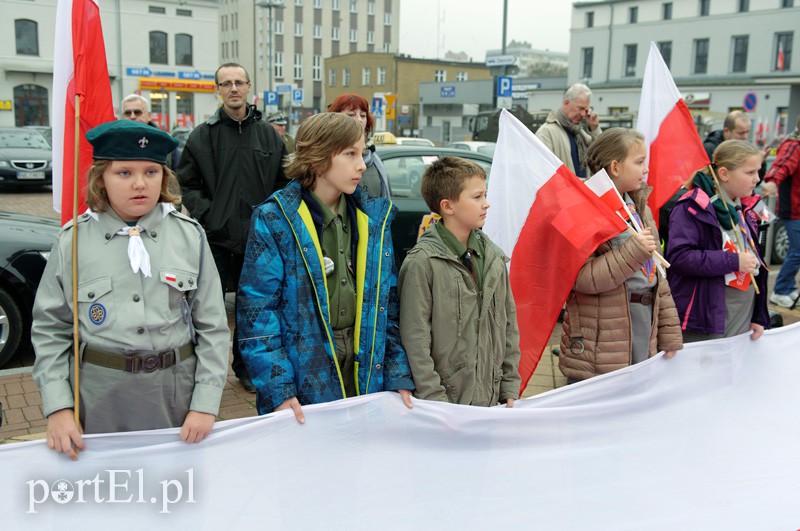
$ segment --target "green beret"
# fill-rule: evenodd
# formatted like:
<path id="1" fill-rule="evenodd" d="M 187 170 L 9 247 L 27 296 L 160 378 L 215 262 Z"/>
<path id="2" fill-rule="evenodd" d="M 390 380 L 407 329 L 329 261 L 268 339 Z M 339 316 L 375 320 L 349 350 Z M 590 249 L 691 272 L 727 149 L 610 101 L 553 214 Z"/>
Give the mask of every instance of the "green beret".
<path id="1" fill-rule="evenodd" d="M 130 120 L 117 120 L 104 123 L 92 129 L 86 133 L 86 139 L 93 145 L 93 158 L 97 160 L 146 160 L 165 164 L 168 155 L 178 146 L 179 142 L 170 135 L 153 126 Z"/>

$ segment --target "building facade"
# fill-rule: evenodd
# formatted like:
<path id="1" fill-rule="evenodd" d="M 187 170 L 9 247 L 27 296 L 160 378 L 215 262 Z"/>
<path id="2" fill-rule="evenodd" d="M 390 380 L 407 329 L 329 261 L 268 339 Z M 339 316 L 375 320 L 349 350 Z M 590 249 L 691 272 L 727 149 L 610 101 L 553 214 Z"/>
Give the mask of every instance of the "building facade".
<path id="1" fill-rule="evenodd" d="M 637 111 L 642 79 L 651 41 L 655 42 L 686 102 L 696 115 L 710 117 L 718 121 L 731 110 L 742 109 L 755 121 L 772 125 L 778 123 L 782 133 L 786 133 L 787 119 L 790 129 L 800 111 L 800 60 L 793 57 L 793 42 L 800 26 L 800 2 L 793 0 L 605 0 L 573 3 L 568 81 L 587 83 L 594 91 L 593 106 L 602 114 Z"/>
<path id="2" fill-rule="evenodd" d="M 300 120 L 305 116 L 323 110 L 332 99 L 326 95 L 324 61 L 328 57 L 359 52 L 396 54 L 398 49 L 399 35 L 399 0 L 222 0 L 220 12 L 220 57 L 222 62 L 234 61 L 244 65 L 251 73 L 255 93 L 262 99 L 265 91 L 278 91 L 278 105 L 267 102 L 267 110 L 281 108 L 291 112 L 292 121 Z"/>
<path id="3" fill-rule="evenodd" d="M 115 0 L 101 3 L 101 14 L 109 76 L 115 109 L 118 115 L 121 98 L 136 91 L 150 100 L 154 118 L 162 129 L 169 130 L 177 126 L 191 126 L 213 113 L 217 106 L 213 77 L 218 64 L 217 49 L 218 2 L 214 0 Z M 56 0 L 27 1 L 23 0 L 3 0 L 0 5 L 8 15 L 2 25 L 6 37 L 0 47 L 0 126 L 49 125 L 52 114 L 52 84 L 54 41 L 56 18 Z"/>
<path id="4" fill-rule="evenodd" d="M 421 83 L 436 82 L 458 85 L 477 80 L 491 80 L 490 70 L 482 63 L 420 59 L 399 55 L 383 53 L 356 53 L 325 58 L 325 97 L 328 104 L 341 94 L 354 93 L 361 95 L 372 104 L 372 112 L 377 121 L 376 130 L 387 130 L 404 136 L 421 135 L 420 129 L 427 125 L 427 119 L 420 121 L 420 112 L 424 104 L 420 91 Z M 393 107 L 386 108 L 386 94 L 397 96 Z"/>

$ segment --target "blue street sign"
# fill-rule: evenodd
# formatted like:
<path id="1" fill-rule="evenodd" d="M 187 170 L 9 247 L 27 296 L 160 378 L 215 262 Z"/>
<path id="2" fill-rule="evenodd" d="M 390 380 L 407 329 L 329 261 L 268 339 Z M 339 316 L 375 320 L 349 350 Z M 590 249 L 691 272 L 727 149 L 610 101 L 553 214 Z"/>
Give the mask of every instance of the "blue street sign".
<path id="1" fill-rule="evenodd" d="M 509 76 L 498 76 L 497 85 L 497 97 L 512 97 L 512 78 Z"/>
<path id="2" fill-rule="evenodd" d="M 756 109 L 757 103 L 757 96 L 754 92 L 750 91 L 745 96 L 743 103 L 743 107 L 746 112 L 752 112 Z"/>
<path id="3" fill-rule="evenodd" d="M 152 75 L 152 71 L 148 68 L 145 67 L 141 68 L 126 68 L 126 75 L 131 76 L 135 76 L 148 77 Z"/>
<path id="4" fill-rule="evenodd" d="M 303 89 L 293 89 L 292 92 L 292 101 L 295 102 L 302 102 L 303 100 Z"/>
<path id="5" fill-rule="evenodd" d="M 278 97 L 278 91 L 269 92 L 271 91 L 264 91 L 264 100 L 266 105 L 278 105 L 279 102 Z"/>
<path id="6" fill-rule="evenodd" d="M 293 87 L 289 84 L 277 84 L 276 87 L 276 91 L 279 93 L 287 93 L 291 92 L 292 88 Z"/>
<path id="7" fill-rule="evenodd" d="M 449 97 L 455 97 L 456 93 L 456 89 L 455 86 L 442 86 L 440 89 L 440 97 L 444 98 Z"/>
<path id="8" fill-rule="evenodd" d="M 381 118 L 383 115 L 383 98 L 377 97 L 372 98 L 372 103 L 371 114 L 376 118 Z"/>

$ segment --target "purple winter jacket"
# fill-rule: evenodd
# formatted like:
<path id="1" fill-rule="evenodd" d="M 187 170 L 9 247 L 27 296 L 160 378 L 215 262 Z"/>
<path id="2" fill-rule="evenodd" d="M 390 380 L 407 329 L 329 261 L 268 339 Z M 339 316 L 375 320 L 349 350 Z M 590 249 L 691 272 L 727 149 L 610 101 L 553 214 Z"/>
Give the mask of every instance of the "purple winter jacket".
<path id="1" fill-rule="evenodd" d="M 673 298 L 678 311 L 682 329 L 707 334 L 723 334 L 725 325 L 725 290 L 724 275 L 738 270 L 739 262 L 737 254 L 722 251 L 722 232 L 713 207 L 707 194 L 699 188 L 694 188 L 682 196 L 670 214 L 668 247 L 665 255 L 671 266 L 668 270 L 668 279 Z M 769 317 L 767 307 L 767 270 L 762 266 L 756 279 L 760 294 L 756 295 L 754 312 L 751 321 L 769 329 Z M 744 219 L 755 242 L 758 236 L 757 218 L 752 209 L 761 197 L 755 195 L 742 200 Z"/>

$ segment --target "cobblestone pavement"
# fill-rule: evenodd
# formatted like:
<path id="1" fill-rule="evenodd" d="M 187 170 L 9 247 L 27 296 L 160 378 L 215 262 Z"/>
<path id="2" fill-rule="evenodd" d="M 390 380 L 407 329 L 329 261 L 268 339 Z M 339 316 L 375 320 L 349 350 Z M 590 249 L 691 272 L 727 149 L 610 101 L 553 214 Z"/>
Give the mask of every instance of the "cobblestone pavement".
<path id="1" fill-rule="evenodd" d="M 0 431 L 0 443 L 43 438 L 47 421 L 43 418 L 40 394 L 31 379 L 30 367 L 33 362 L 33 354 L 24 353 L 0 370 L 0 403 L 3 407 L 4 421 Z M 558 369 L 558 359 L 551 350 L 558 345 L 562 326 L 557 324 L 540 362 L 523 395 L 528 397 L 566 385 L 566 379 Z M 52 209 L 52 193 L 49 188 L 41 191 L 14 193 L 0 193 L 0 210 L 32 214 L 56 218 L 60 217 Z M 235 375 L 229 370 L 221 402 L 218 418 L 222 420 L 256 416 L 255 395 L 245 392 Z M 786 325 L 800 320 L 800 307 L 792 311 L 781 309 Z M 226 297 L 229 324 L 233 325 L 233 300 L 230 294 Z M 779 268 L 775 266 L 770 274 L 770 287 L 773 283 Z"/>

